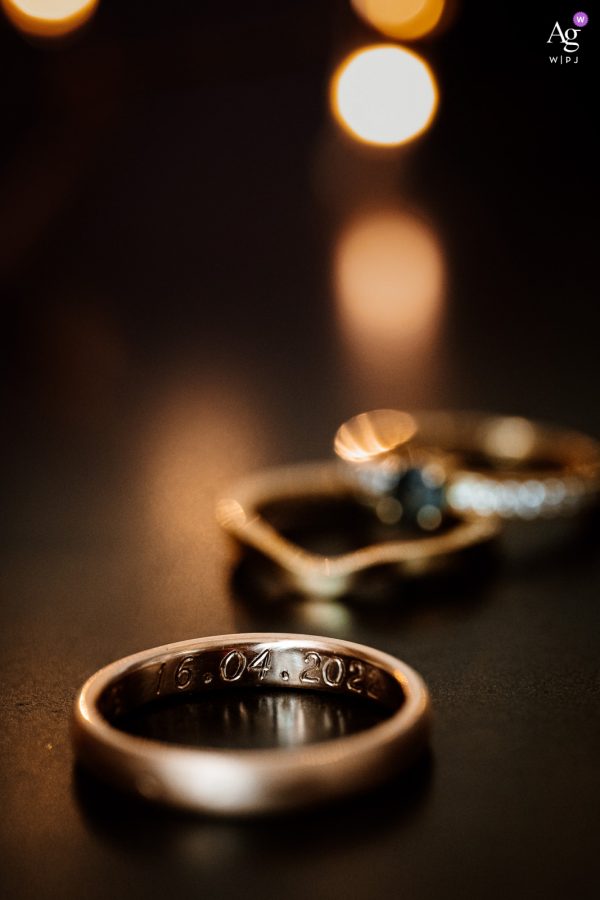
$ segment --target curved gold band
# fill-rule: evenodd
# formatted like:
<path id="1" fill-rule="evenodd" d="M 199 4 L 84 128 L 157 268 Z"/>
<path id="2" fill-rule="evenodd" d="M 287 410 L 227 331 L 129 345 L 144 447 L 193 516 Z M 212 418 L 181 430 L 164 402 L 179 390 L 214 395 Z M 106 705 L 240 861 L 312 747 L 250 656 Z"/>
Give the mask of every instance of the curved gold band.
<path id="1" fill-rule="evenodd" d="M 426 744 L 429 728 L 429 696 L 421 677 L 404 663 L 372 648 L 335 639 L 305 635 L 260 633 L 226 635 L 181 642 L 137 653 L 101 669 L 83 685 L 76 700 L 73 723 L 73 742 L 78 759 L 95 774 L 120 788 L 172 806 L 216 814 L 258 814 L 301 807 L 372 787 L 411 762 Z M 220 750 L 187 748 L 129 735 L 118 727 L 120 716 L 160 696 L 198 693 L 231 686 L 239 687 L 315 690 L 361 697 L 382 707 L 388 718 L 364 731 L 305 747 L 259 750 Z"/>
<path id="2" fill-rule="evenodd" d="M 445 531 L 408 539 L 383 541 L 343 554 L 327 556 L 307 551 L 281 535 L 261 514 L 261 508 L 274 501 L 314 498 L 354 498 L 356 493 L 356 482 L 341 465 L 331 462 L 298 464 L 264 471 L 238 482 L 217 506 L 217 520 L 227 532 L 242 543 L 263 553 L 293 576 L 302 589 L 332 595 L 344 591 L 352 577 L 363 570 L 377 566 L 393 566 L 405 573 L 420 573 L 433 561 L 468 547 L 491 539 L 497 532 L 497 524 L 471 515 L 462 515 Z"/>

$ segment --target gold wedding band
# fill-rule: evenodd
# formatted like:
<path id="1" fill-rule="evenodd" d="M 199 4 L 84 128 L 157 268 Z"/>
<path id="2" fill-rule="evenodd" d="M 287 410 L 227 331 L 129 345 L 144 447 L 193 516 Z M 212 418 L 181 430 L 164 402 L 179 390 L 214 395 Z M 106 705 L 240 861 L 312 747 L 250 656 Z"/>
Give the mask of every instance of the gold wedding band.
<path id="1" fill-rule="evenodd" d="M 118 788 L 157 802 L 201 813 L 247 815 L 275 812 L 308 806 L 375 786 L 412 762 L 426 745 L 429 729 L 429 695 L 422 678 L 403 662 L 372 648 L 340 640 L 306 635 L 259 633 L 208 637 L 153 648 L 112 663 L 94 674 L 81 688 L 74 708 L 73 739 L 77 759 L 94 774 Z M 118 726 L 123 716 L 164 696 L 201 695 L 233 687 L 240 688 L 324 691 L 359 698 L 377 705 L 384 717 L 376 725 L 363 731 L 301 747 L 249 750 L 230 749 L 218 750 L 179 746 L 128 734 Z"/>

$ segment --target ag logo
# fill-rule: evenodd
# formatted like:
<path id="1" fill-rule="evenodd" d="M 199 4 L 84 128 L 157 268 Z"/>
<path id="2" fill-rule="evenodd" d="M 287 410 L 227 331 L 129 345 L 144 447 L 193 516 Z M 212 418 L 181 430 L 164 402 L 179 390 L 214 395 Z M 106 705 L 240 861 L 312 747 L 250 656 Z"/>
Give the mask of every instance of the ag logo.
<path id="1" fill-rule="evenodd" d="M 552 44 L 563 45 L 555 47 L 563 52 L 558 56 L 549 56 L 550 63 L 578 63 L 578 55 L 572 55 L 578 53 L 580 44 L 577 38 L 582 28 L 586 26 L 589 20 L 588 15 L 584 12 L 576 12 L 573 17 L 573 22 L 576 27 L 567 27 L 563 29 L 557 20 L 547 41 L 548 44 Z"/>

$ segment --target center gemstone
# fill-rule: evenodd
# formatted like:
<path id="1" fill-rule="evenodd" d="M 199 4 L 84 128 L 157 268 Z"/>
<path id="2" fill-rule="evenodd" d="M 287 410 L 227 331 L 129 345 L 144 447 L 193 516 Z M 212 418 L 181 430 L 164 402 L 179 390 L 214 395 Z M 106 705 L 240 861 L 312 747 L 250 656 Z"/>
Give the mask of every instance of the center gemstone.
<path id="1" fill-rule="evenodd" d="M 408 468 L 399 477 L 389 494 L 402 508 L 402 521 L 407 524 L 416 525 L 427 530 L 432 530 L 438 527 L 442 519 L 442 512 L 444 505 L 444 487 L 443 480 L 431 476 L 426 468 Z"/>

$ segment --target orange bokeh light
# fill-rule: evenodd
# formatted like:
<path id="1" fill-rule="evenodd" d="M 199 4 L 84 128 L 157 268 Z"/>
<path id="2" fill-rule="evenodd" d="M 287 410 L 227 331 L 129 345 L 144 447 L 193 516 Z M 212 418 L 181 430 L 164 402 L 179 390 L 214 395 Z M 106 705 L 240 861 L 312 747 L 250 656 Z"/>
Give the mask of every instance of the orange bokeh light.
<path id="1" fill-rule="evenodd" d="M 344 328 L 363 343 L 373 341 L 385 346 L 414 339 L 430 332 L 440 316 L 443 300 L 445 281 L 444 261 L 440 244 L 431 229 L 417 217 L 396 209 L 367 214 L 353 222 L 342 234 L 337 244 L 334 275 L 339 311 Z"/>
<path id="2" fill-rule="evenodd" d="M 75 30 L 84 24 L 94 12 L 100 0 L 1 0 L 3 9 L 10 20 L 19 30 L 32 36 L 45 37 L 58 37 L 63 36 Z"/>
<path id="3" fill-rule="evenodd" d="M 337 239 L 332 260 L 332 271 L 346 385 L 356 406 L 425 407 L 447 403 L 447 387 L 453 376 L 451 352 L 444 338 L 445 333 L 447 276 L 444 250 L 437 234 L 420 216 L 399 207 L 387 206 L 364 211 L 349 221 Z"/>
<path id="4" fill-rule="evenodd" d="M 350 0 L 357 14 L 370 25 L 389 37 L 402 40 L 410 40 L 419 38 L 430 32 L 438 25 L 445 7 L 445 0 Z"/>

